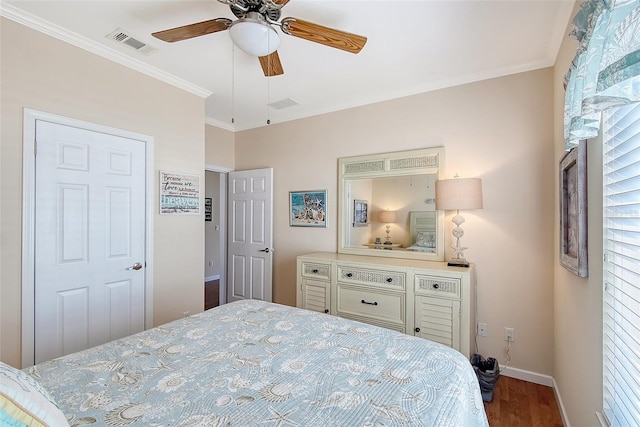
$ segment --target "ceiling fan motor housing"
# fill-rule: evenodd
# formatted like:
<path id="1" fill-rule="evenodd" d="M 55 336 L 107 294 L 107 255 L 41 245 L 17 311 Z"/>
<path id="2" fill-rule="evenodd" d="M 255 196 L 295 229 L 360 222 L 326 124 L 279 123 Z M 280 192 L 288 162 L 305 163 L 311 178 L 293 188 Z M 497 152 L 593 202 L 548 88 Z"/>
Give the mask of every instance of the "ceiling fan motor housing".
<path id="1" fill-rule="evenodd" d="M 242 19 L 250 12 L 256 12 L 263 16 L 267 21 L 276 22 L 280 18 L 282 5 L 278 5 L 272 1 L 266 0 L 218 0 L 229 5 L 232 12 L 237 18 Z"/>

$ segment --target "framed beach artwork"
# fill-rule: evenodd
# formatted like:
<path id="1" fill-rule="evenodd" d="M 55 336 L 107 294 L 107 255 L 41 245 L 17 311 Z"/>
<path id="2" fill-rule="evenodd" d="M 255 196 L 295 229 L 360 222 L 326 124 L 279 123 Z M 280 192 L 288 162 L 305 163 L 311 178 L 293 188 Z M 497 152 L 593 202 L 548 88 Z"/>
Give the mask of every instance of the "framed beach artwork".
<path id="1" fill-rule="evenodd" d="M 311 191 L 289 191 L 290 207 L 290 226 L 311 227 L 327 227 L 327 190 L 315 190 Z"/>
<path id="2" fill-rule="evenodd" d="M 354 200 L 354 204 L 353 225 L 355 227 L 360 227 L 369 225 L 368 206 L 368 202 L 364 200 Z"/>
<path id="3" fill-rule="evenodd" d="M 586 153 L 586 140 L 581 140 L 577 147 L 566 153 L 560 162 L 559 178 L 560 204 L 560 259 L 561 265 L 580 277 L 588 277 L 588 245 L 587 222 L 587 176 Z"/>

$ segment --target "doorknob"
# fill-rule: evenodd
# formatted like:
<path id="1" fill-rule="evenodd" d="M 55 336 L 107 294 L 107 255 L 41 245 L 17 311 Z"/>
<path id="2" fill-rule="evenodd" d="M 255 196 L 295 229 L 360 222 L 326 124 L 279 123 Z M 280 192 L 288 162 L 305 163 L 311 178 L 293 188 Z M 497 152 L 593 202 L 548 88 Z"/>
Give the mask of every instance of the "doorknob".
<path id="1" fill-rule="evenodd" d="M 264 248 L 266 249 L 262 249 L 258 251 L 268 253 L 273 252 L 273 249 L 268 248 Z"/>
<path id="2" fill-rule="evenodd" d="M 142 264 L 140 263 L 135 263 L 133 266 L 125 268 L 127 269 L 125 270 L 140 270 L 142 268 Z"/>

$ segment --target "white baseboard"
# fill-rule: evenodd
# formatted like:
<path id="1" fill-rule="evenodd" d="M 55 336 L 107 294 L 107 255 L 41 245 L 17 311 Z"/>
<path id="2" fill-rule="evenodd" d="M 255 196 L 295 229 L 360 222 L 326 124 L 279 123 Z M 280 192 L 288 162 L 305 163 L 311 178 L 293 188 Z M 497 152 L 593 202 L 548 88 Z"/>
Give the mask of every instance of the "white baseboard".
<path id="1" fill-rule="evenodd" d="M 554 387 L 554 379 L 550 376 L 529 371 L 516 368 L 500 366 L 500 370 L 501 368 L 500 374 L 506 376 L 534 383 L 551 387 Z"/>
<path id="2" fill-rule="evenodd" d="M 571 427 L 571 425 L 568 419 L 568 417 L 561 397 L 559 389 L 556 382 L 555 383 L 555 379 L 553 379 L 553 386 L 554 392 L 559 409 L 563 421 L 563 425 L 566 427 Z"/>
<path id="3" fill-rule="evenodd" d="M 597 411 L 595 415 L 599 422 L 602 427 L 610 427 L 610 426 L 605 417 L 603 413 L 599 411 Z"/>
<path id="4" fill-rule="evenodd" d="M 209 276 L 204 278 L 205 283 L 206 282 L 220 279 L 220 275 L 215 275 L 213 276 Z"/>

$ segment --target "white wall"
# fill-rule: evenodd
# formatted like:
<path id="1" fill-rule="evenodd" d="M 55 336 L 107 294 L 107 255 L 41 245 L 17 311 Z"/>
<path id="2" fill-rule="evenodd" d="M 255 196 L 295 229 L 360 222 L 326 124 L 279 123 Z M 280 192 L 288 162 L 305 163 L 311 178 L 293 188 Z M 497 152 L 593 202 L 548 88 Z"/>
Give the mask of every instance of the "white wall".
<path id="1" fill-rule="evenodd" d="M 0 246 L 0 323 L 1 361 L 20 367 L 21 353 L 21 291 L 22 123 L 23 107 L 148 135 L 154 137 L 155 160 L 151 167 L 157 180 L 159 170 L 168 170 L 200 176 L 201 184 L 204 179 L 204 100 L 196 96 L 6 19 L 2 18 L 0 28 L 1 58 L 0 105 L 2 118 L 0 172 L 0 232 L 2 239 Z M 153 236 L 153 301 L 154 325 L 180 318 L 185 311 L 195 313 L 203 310 L 202 268 L 204 256 L 204 215 L 159 215 L 155 210 Z M 157 193 L 153 204 L 158 205 Z"/>
<path id="2" fill-rule="evenodd" d="M 443 177 L 450 178 L 455 175 L 483 178 L 484 209 L 465 213 L 464 245 L 470 248 L 464 253 L 469 260 L 476 263 L 478 280 L 478 320 L 489 324 L 489 336 L 478 340 L 481 354 L 505 361 L 503 327 L 514 327 L 517 341 L 511 347 L 511 366 L 547 375 L 553 374 L 553 294 L 555 195 L 556 164 L 553 154 L 553 70 L 549 68 L 432 92 L 243 132 L 236 134 L 236 169 L 274 167 L 274 301 L 295 306 L 295 260 L 297 255 L 315 251 L 335 252 L 337 248 L 337 159 L 341 157 L 441 146 L 445 147 L 445 163 Z M 288 227 L 288 191 L 328 188 L 328 228 Z M 445 219 L 448 256 L 452 242 L 450 214 Z"/>

